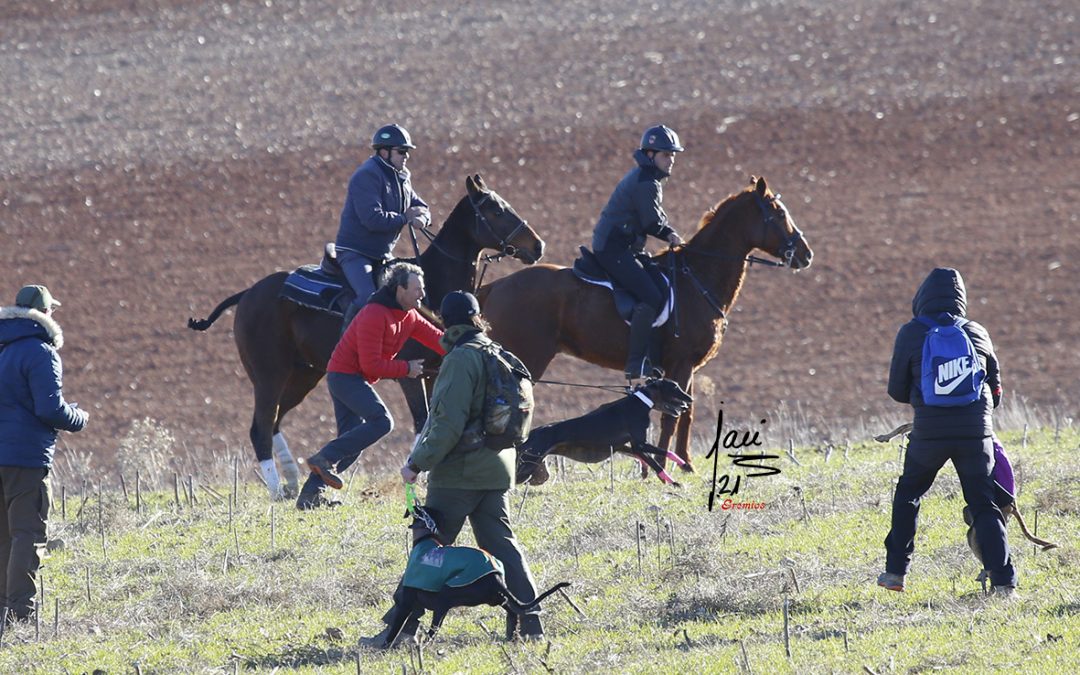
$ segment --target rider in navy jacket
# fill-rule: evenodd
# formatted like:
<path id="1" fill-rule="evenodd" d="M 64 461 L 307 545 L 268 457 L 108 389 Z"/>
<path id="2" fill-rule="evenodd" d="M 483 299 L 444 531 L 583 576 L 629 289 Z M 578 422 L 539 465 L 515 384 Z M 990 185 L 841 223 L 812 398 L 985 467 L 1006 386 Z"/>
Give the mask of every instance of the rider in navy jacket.
<path id="1" fill-rule="evenodd" d="M 0 308 L 0 466 L 11 466 L 37 468 L 51 466 L 57 433 L 61 430 L 73 432 L 81 430 L 87 421 L 87 412 L 67 403 L 62 395 L 62 365 L 58 351 L 63 344 L 63 336 L 59 325 L 45 313 L 31 308 L 14 306 Z"/>
<path id="2" fill-rule="evenodd" d="M 389 261 L 402 229 L 408 222 L 423 228 L 431 223 L 429 207 L 412 188 L 410 173 L 405 167 L 410 151 L 415 148 L 406 130 L 395 124 L 381 127 L 372 138 L 372 147 L 375 153 L 359 166 L 350 179 L 335 244 L 343 270 L 356 297 L 347 314 L 343 330 L 376 289 L 375 274 Z"/>
<path id="3" fill-rule="evenodd" d="M 652 374 L 653 368 L 660 365 L 659 343 L 653 338 L 652 324 L 664 308 L 666 286 L 660 273 L 644 249 L 647 236 L 652 235 L 675 245 L 683 241 L 669 225 L 662 204 L 663 194 L 661 184 L 670 174 L 675 154 L 683 150 L 677 134 L 663 125 L 648 128 L 643 135 L 640 148 L 633 153 L 636 164 L 618 183 L 602 212 L 593 234 L 592 248 L 596 258 L 615 284 L 627 290 L 636 300 L 632 314 L 625 375 L 631 380 Z"/>

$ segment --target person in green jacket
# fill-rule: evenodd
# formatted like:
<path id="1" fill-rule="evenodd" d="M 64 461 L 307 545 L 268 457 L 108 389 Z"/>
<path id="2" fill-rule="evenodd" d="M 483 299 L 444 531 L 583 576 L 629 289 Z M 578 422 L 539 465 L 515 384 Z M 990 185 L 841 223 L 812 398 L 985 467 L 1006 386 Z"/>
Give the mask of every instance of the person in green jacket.
<path id="1" fill-rule="evenodd" d="M 427 421 L 401 473 L 405 483 L 414 483 L 422 470 L 429 472 L 425 506 L 441 514 L 437 523 L 443 543 L 453 544 L 468 517 L 478 546 L 503 562 L 507 587 L 525 605 L 537 597 L 536 586 L 522 550 L 510 526 L 508 492 L 514 485 L 516 450 L 512 447 L 492 450 L 485 447 L 469 450 L 457 447 L 467 423 L 482 417 L 486 380 L 484 357 L 478 349 L 457 348 L 468 342 L 490 343 L 476 297 L 469 293 L 458 291 L 446 295 L 439 311 L 447 328 L 440 342 L 448 351 L 435 382 Z M 542 640 L 543 630 L 538 609 L 520 618 L 520 636 L 526 640 Z M 507 638 L 512 640 L 519 627 L 517 617 L 508 618 Z"/>

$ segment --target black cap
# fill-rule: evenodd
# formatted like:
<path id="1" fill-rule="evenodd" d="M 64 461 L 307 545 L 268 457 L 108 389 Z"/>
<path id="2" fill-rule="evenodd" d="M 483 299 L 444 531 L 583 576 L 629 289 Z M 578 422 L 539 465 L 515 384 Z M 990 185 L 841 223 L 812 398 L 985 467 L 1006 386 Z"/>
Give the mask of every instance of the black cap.
<path id="1" fill-rule="evenodd" d="M 461 324 L 471 324 L 470 318 L 480 313 L 480 308 L 477 299 L 473 294 L 462 291 L 454 291 L 445 296 L 439 308 L 445 327 Z"/>

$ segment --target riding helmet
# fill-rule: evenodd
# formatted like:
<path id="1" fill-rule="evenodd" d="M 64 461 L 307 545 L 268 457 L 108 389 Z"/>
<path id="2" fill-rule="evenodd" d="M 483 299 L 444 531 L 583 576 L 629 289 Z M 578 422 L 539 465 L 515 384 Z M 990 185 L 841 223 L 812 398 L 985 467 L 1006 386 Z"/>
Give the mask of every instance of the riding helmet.
<path id="1" fill-rule="evenodd" d="M 441 304 L 440 311 L 444 324 L 447 328 L 454 325 L 470 323 L 470 319 L 480 313 L 479 305 L 475 296 L 469 292 L 455 291 L 446 295 Z"/>
<path id="2" fill-rule="evenodd" d="M 662 125 L 651 127 L 644 132 L 640 146 L 642 150 L 662 151 L 671 152 L 680 152 L 684 151 L 677 134 L 674 130 Z"/>
<path id="3" fill-rule="evenodd" d="M 377 150 L 383 148 L 403 147 L 409 149 L 417 147 L 411 143 L 411 139 L 407 130 L 402 126 L 395 124 L 391 124 L 379 128 L 374 135 L 371 144 L 372 148 Z"/>

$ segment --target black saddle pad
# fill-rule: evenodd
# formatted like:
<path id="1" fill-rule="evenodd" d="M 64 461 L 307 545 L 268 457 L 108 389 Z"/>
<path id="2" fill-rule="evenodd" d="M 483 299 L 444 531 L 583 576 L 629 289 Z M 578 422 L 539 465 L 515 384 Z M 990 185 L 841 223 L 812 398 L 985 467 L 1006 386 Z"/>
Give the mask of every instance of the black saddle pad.
<path id="1" fill-rule="evenodd" d="M 596 259 L 592 251 L 582 245 L 579 249 L 581 256 L 574 261 L 572 268 L 573 274 L 587 283 L 602 286 L 612 291 L 617 312 L 624 321 L 629 322 L 636 302 L 635 298 L 626 290 L 614 284 L 607 273 Z M 667 275 L 662 275 L 668 287 L 667 300 L 664 308 L 654 322 L 653 327 L 663 325 L 669 316 L 674 300 Z"/>
<path id="2" fill-rule="evenodd" d="M 350 288 L 339 279 L 329 275 L 318 265 L 304 265 L 289 274 L 279 295 L 299 305 L 341 316 L 355 295 Z"/>

